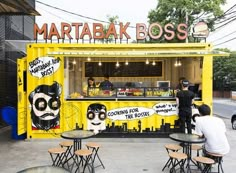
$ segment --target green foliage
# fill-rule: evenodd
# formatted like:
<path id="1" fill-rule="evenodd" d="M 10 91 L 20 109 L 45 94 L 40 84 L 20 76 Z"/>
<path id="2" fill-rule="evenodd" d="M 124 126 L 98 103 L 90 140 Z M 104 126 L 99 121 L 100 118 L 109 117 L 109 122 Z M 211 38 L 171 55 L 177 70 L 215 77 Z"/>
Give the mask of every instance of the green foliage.
<path id="1" fill-rule="evenodd" d="M 236 54 L 232 52 L 231 52 L 227 49 L 221 49 L 221 51 L 227 52 L 231 53 L 229 57 L 215 57 L 213 61 L 213 74 L 214 90 L 235 90 L 236 88 Z"/>
<path id="2" fill-rule="evenodd" d="M 199 21 L 204 19 L 205 22 L 208 23 L 208 28 L 209 26 L 210 30 L 214 30 L 214 19 L 222 15 L 223 11 L 220 6 L 221 5 L 225 4 L 226 0 L 158 0 L 158 3 L 156 9 L 151 10 L 148 15 L 149 20 L 149 24 L 157 22 L 163 25 L 168 24 L 166 23 L 171 23 L 176 25 L 180 23 L 186 23 L 186 14 L 188 17 L 187 25 L 189 26 L 189 32 L 192 25 Z M 157 34 L 159 32 L 154 30 L 153 32 Z M 160 41 L 163 42 L 163 40 Z M 177 41 L 176 39 L 175 42 Z"/>
<path id="3" fill-rule="evenodd" d="M 118 22 L 119 18 L 116 14 L 116 16 L 113 16 L 107 15 L 107 20 L 108 18 L 109 23 L 114 23 L 115 25 L 119 23 L 119 20 Z M 114 39 L 114 35 L 110 35 L 108 39 L 107 38 L 106 42 L 112 42 Z M 109 25 L 104 25 L 104 27 L 103 31 L 106 36 L 107 30 L 108 32 Z"/>

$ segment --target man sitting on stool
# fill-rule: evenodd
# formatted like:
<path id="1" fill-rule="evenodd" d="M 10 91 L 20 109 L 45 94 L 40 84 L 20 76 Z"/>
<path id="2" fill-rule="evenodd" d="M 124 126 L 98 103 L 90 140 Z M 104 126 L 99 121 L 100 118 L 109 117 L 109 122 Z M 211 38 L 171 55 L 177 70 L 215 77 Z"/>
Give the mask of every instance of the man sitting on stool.
<path id="1" fill-rule="evenodd" d="M 210 116 L 211 112 L 211 110 L 209 106 L 205 104 L 202 105 L 198 107 L 200 117 L 195 117 L 196 122 L 195 127 L 195 131 L 197 135 L 201 136 L 206 138 L 206 142 L 203 147 L 203 153 L 207 155 L 207 153 L 211 153 L 223 155 L 227 154 L 230 150 L 230 148 L 226 135 L 226 127 L 222 119 L 219 118 L 214 116 Z"/>

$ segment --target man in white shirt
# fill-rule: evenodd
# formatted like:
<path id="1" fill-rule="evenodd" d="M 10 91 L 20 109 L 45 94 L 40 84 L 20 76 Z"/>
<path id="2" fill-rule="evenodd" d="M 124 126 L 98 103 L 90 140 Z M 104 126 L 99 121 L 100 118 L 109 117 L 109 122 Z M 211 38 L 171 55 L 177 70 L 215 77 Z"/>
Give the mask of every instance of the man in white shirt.
<path id="1" fill-rule="evenodd" d="M 204 148 L 208 153 L 212 153 L 225 155 L 226 154 L 230 151 L 230 147 L 226 136 L 226 127 L 222 119 L 218 118 L 219 117 L 210 116 L 211 112 L 211 110 L 209 106 L 205 104 L 202 105 L 198 107 L 198 108 L 200 115 L 199 117 L 196 117 L 196 121 L 195 130 L 196 134 L 200 136 L 204 136 L 206 138 L 206 142 L 204 146 Z"/>

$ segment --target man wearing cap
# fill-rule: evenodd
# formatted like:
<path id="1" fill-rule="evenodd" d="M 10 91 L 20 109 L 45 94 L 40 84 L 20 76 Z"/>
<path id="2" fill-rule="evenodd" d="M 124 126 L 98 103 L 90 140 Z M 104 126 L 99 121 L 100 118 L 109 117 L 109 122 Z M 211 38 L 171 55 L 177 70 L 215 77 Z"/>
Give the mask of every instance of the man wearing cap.
<path id="1" fill-rule="evenodd" d="M 188 90 L 189 82 L 189 81 L 185 79 L 183 80 L 182 81 L 182 90 L 177 93 L 176 97 L 176 101 L 179 111 L 179 118 L 180 132 L 185 133 L 185 124 L 186 122 L 188 134 L 191 134 L 192 132 L 191 122 L 192 114 L 192 110 L 191 106 L 192 106 L 194 99 L 194 94 L 193 92 Z"/>

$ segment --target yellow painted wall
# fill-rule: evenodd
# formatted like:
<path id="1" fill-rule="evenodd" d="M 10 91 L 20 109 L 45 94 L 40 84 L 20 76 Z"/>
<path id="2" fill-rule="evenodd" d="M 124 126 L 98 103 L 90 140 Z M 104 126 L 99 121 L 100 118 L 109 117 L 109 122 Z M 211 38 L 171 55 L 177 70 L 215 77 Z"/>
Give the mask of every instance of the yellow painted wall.
<path id="1" fill-rule="evenodd" d="M 49 138 L 60 137 L 60 134 L 64 131 L 75 129 L 76 124 L 84 129 L 87 129 L 87 122 L 86 115 L 88 106 L 93 103 L 101 103 L 105 105 L 108 111 L 114 109 L 125 107 L 143 107 L 152 109 L 153 105 L 160 103 L 175 103 L 175 100 L 169 101 L 147 101 L 149 100 L 141 101 L 92 101 L 81 101 L 79 100 L 67 101 L 64 95 L 65 90 L 68 90 L 64 82 L 65 77 L 64 66 L 64 57 L 85 57 L 86 53 L 93 52 L 105 52 L 104 55 L 92 53 L 89 56 L 96 58 L 100 56 L 109 57 L 113 56 L 120 57 L 124 57 L 123 53 L 127 52 L 126 57 L 134 58 L 136 59 L 145 57 L 154 58 L 159 58 L 163 57 L 172 59 L 170 61 L 166 61 L 164 67 L 171 71 L 170 75 L 166 69 L 164 79 L 169 79 L 173 81 L 177 81 L 177 77 L 172 77 L 175 73 L 179 72 L 179 76 L 183 75 L 190 78 L 195 75 L 202 72 L 202 76 L 198 75 L 192 80 L 202 81 L 203 94 L 202 101 L 196 103 L 198 104 L 205 103 L 212 106 L 212 59 L 211 46 L 207 44 L 198 43 L 186 44 L 124 44 L 116 45 L 110 44 L 50 44 L 44 44 L 31 44 L 27 46 L 26 68 L 27 72 L 27 91 L 21 93 L 24 95 L 25 101 L 21 103 L 21 110 L 23 107 L 26 111 L 27 120 L 25 123 L 18 119 L 18 124 L 24 124 L 27 132 L 27 138 Z M 62 85 L 62 94 L 60 98 L 61 103 L 60 112 L 60 126 L 58 129 L 42 130 L 32 130 L 31 110 L 32 106 L 29 102 L 28 99 L 29 94 L 39 85 L 51 85 L 55 81 Z M 55 59 L 60 58 L 60 67 L 50 75 L 40 78 L 32 75 L 29 71 L 30 62 L 32 62 L 38 57 L 51 57 Z M 165 116 L 161 116 L 156 113 L 146 118 L 141 118 L 140 120 L 142 124 L 142 131 L 148 128 L 159 129 L 163 121 L 172 125 L 173 125 L 175 120 L 178 119 L 177 115 Z M 176 57 L 187 58 L 191 57 L 192 58 L 197 57 L 203 57 L 203 68 L 199 71 L 188 68 L 188 61 L 185 65 L 186 68 L 182 69 L 176 69 L 172 68 L 172 64 Z M 113 122 L 116 125 L 122 126 L 123 123 L 127 123 L 129 129 L 138 128 L 138 120 L 120 120 L 114 121 L 110 119 L 106 119 L 106 125 L 112 125 Z M 151 52 L 151 53 L 140 55 L 140 52 Z M 83 81 L 78 78 L 75 83 Z M 129 54 L 129 52 L 137 52 L 137 54 Z M 191 75 L 185 74 L 189 71 Z M 111 53 L 111 55 L 105 53 L 107 52 Z"/>

